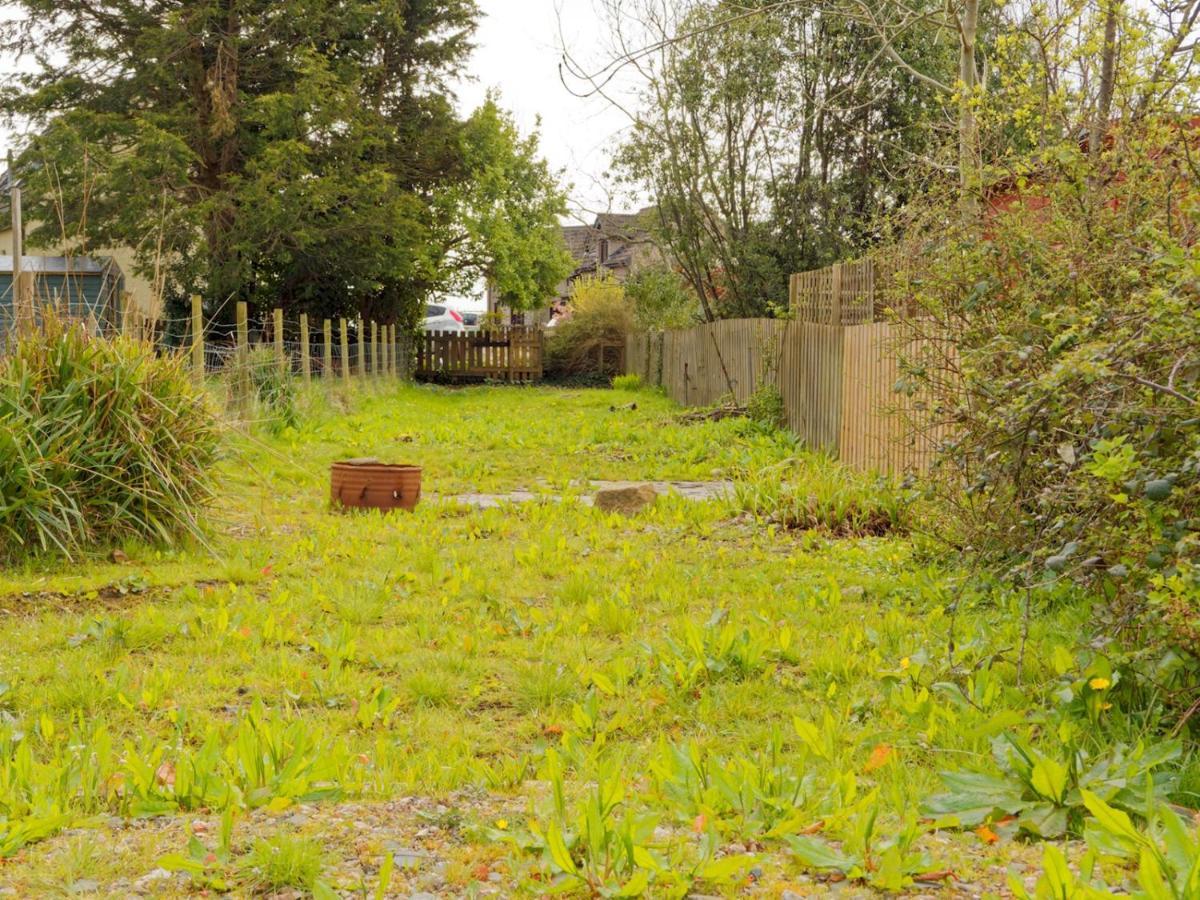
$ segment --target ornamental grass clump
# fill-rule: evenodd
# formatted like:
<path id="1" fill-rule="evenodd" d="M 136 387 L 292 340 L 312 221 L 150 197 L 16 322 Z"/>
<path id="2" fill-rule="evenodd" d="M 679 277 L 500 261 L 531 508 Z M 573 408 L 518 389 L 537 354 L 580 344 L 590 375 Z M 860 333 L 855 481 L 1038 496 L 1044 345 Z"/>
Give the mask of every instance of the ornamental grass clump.
<path id="1" fill-rule="evenodd" d="M 0 559 L 12 561 L 31 554 L 57 552 L 72 556 L 134 538 L 167 544 L 199 531 L 197 513 L 212 497 L 211 468 L 220 445 L 218 423 L 207 393 L 193 382 L 183 360 L 157 357 L 151 348 L 123 339 L 94 338 L 82 328 L 48 314 L 41 330 L 16 340 L 9 355 L 0 360 Z"/>

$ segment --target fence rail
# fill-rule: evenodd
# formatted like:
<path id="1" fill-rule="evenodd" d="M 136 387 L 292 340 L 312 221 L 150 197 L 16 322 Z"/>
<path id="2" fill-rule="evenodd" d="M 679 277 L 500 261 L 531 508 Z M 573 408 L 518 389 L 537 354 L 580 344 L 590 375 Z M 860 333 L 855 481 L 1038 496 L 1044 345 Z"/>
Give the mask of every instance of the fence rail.
<path id="1" fill-rule="evenodd" d="M 509 328 L 474 332 L 427 332 L 418 339 L 416 373 L 419 377 L 455 380 L 492 380 L 514 382 L 534 382 L 542 380 L 543 371 L 544 333 L 538 328 L 515 326 Z"/>
<path id="2" fill-rule="evenodd" d="M 900 474 L 927 470 L 945 433 L 933 421 L 934 412 L 923 397 L 899 394 L 894 390 L 900 375 L 900 359 L 919 354 L 922 342 L 892 323 L 835 325 L 766 319 L 724 320 L 686 330 L 630 335 L 627 351 L 628 370 L 654 385 L 661 385 L 674 400 L 688 406 L 712 405 L 729 395 L 744 405 L 762 382 L 776 384 L 783 398 L 788 426 L 811 447 L 835 452 L 844 462 L 860 470 Z"/>

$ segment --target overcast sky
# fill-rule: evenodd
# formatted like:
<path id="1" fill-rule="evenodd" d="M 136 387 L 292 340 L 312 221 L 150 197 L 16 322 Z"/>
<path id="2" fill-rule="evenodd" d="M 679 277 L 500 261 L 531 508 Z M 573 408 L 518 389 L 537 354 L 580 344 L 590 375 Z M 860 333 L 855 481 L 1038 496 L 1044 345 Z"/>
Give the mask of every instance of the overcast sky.
<path id="1" fill-rule="evenodd" d="M 600 57 L 604 39 L 590 0 L 478 0 L 484 16 L 476 36 L 477 48 L 469 66 L 473 81 L 460 88 L 460 100 L 465 112 L 481 103 L 489 87 L 500 89 L 502 105 L 511 110 L 523 132 L 532 130 L 541 116 L 542 151 L 555 169 L 565 169 L 575 217 L 608 209 L 611 186 L 602 181 L 608 167 L 608 151 L 628 120 L 601 99 L 579 99 L 563 85 L 559 74 L 560 46 L 559 14 L 566 43 L 576 55 Z M 618 197 L 613 204 L 623 205 Z"/>

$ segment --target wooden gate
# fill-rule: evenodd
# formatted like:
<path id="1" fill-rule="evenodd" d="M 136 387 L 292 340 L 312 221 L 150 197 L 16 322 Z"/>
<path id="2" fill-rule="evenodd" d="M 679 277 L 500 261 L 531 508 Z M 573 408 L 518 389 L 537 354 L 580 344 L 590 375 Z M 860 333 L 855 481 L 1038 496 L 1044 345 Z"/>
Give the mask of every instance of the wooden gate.
<path id="1" fill-rule="evenodd" d="M 539 382 L 543 375 L 544 334 L 540 328 L 512 327 L 504 329 L 469 332 L 426 332 L 418 338 L 416 373 L 418 378 L 456 381 L 491 380 L 514 382 Z"/>

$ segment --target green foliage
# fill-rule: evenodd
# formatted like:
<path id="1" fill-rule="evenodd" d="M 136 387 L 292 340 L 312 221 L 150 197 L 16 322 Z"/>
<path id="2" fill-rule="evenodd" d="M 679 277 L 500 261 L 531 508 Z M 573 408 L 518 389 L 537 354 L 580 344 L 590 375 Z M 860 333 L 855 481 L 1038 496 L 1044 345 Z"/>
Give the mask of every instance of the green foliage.
<path id="1" fill-rule="evenodd" d="M 1067 746 L 1064 757 L 1051 756 L 1006 734 L 993 743 L 993 753 L 1000 776 L 969 772 L 946 772 L 941 775 L 948 792 L 928 798 L 922 809 L 926 815 L 970 827 L 1012 817 L 1018 830 L 1037 838 L 1050 839 L 1082 834 L 1087 792 L 1101 795 L 1111 803 L 1128 810 L 1137 810 L 1147 801 L 1166 796 L 1176 782 L 1169 772 L 1158 771 L 1181 755 L 1178 743 L 1163 743 L 1148 748 L 1140 745 L 1131 751 L 1119 745 L 1094 762 L 1081 750 Z"/>
<path id="2" fill-rule="evenodd" d="M 635 392 L 640 390 L 643 385 L 641 376 L 636 374 L 616 375 L 612 380 L 612 386 L 615 390 Z"/>
<path id="3" fill-rule="evenodd" d="M 690 327 L 702 318 L 698 301 L 694 292 L 680 274 L 665 265 L 656 265 L 640 269 L 624 283 L 626 294 L 633 307 L 635 325 L 640 330 L 655 330 Z"/>
<path id="4" fill-rule="evenodd" d="M 325 850 L 320 843 L 312 839 L 281 834 L 272 838 L 256 841 L 251 850 L 240 860 L 238 866 L 245 883 L 257 893 L 270 893 L 297 887 L 319 899 L 339 896 L 321 878 L 324 865 Z"/>
<path id="5" fill-rule="evenodd" d="M 184 535 L 199 535 L 197 512 L 212 498 L 212 471 L 219 444 L 219 428 L 206 393 L 194 383 L 183 360 L 156 357 L 150 348 L 128 341 L 100 339 L 47 313 L 44 328 L 22 338 L 0 362 L 0 557 L 8 559 L 51 550 L 72 556 L 133 538 L 171 544 Z"/>
<path id="6" fill-rule="evenodd" d="M 571 315 L 547 332 L 545 351 L 547 372 L 560 377 L 590 374 L 611 377 L 621 373 L 613 371 L 617 361 L 614 349 L 624 344 L 627 334 L 633 329 L 633 313 L 622 285 L 610 276 L 598 278 L 588 277 L 577 280 L 572 288 Z"/>
<path id="7" fill-rule="evenodd" d="M 540 157 L 537 133 L 522 139 L 511 117 L 498 108 L 495 97 L 491 96 L 465 123 L 463 140 L 469 177 L 459 188 L 460 220 L 467 240 L 459 253 L 473 262 L 466 274 L 485 276 L 505 306 L 517 311 L 542 306 L 574 268 L 574 262 L 562 240 L 559 218 L 566 213 L 566 199 L 557 177 Z"/>
<path id="8" fill-rule="evenodd" d="M 5 108 L 33 125 L 17 164 L 25 194 L 31 243 L 84 253 L 96 247 L 132 247 L 139 272 L 159 284 L 176 309 L 190 293 L 203 293 L 209 315 L 231 320 L 236 300 L 329 316 L 365 311 L 370 317 L 415 325 L 426 297 L 487 275 L 510 297 L 525 303 L 543 299 L 569 266 L 555 219 L 565 202 L 556 177 L 539 158 L 536 136 L 524 140 L 491 98 L 464 122 L 456 112 L 451 86 L 467 59 L 478 14 L 474 0 L 425 0 L 399 5 L 318 0 L 298 6 L 278 0 L 249 0 L 230 10 L 192 3 L 183 11 L 154 6 L 131 16 L 120 0 L 21 0 L 21 14 L 0 28 L 3 46 L 38 61 L 9 82 Z"/>
<path id="9" fill-rule="evenodd" d="M 1033 590 L 1050 593 L 1060 581 L 1084 583 L 1110 600 L 1108 620 L 1136 623 L 1123 634 L 1135 645 L 1160 656 L 1167 645 L 1189 656 L 1193 678 L 1173 685 L 1182 695 L 1194 690 L 1196 637 L 1200 632 L 1200 422 L 1194 349 L 1200 341 L 1193 286 L 1200 259 L 1194 242 L 1182 240 L 1173 209 L 1195 210 L 1194 184 L 1171 173 L 1189 155 L 1180 130 L 1151 124 L 1120 129 L 1099 162 L 1070 144 L 1059 145 L 1049 161 L 1016 182 L 1032 199 L 993 215 L 985 233 L 960 235 L 949 248 L 929 254 L 902 286 L 924 319 L 914 327 L 931 339 L 909 354 L 898 388 L 945 414 L 937 419 L 949 426 L 936 494 L 945 512 L 943 534 L 954 547 L 970 546 L 987 565 Z"/>
<path id="10" fill-rule="evenodd" d="M 775 383 L 767 381 L 762 381 L 747 401 L 746 406 L 747 414 L 751 420 L 766 428 L 773 429 L 782 429 L 786 427 L 786 410 L 782 393 Z"/>
<path id="11" fill-rule="evenodd" d="M 1172 807 L 1158 801 L 1150 803 L 1144 828 L 1139 828 L 1125 812 L 1110 805 L 1094 792 L 1083 792 L 1083 801 L 1093 818 L 1089 820 L 1086 835 L 1089 851 L 1080 864 L 1078 875 L 1070 869 L 1061 851 L 1055 845 L 1047 844 L 1043 859 L 1043 872 L 1031 895 L 1018 880 L 1010 878 L 1010 888 L 1019 900 L 1054 900 L 1065 896 L 1076 900 L 1102 900 L 1123 896 L 1132 896 L 1141 900 L 1185 900 L 1200 895 L 1200 830 L 1193 824 L 1189 826 Z M 1107 870 L 1102 871 L 1096 863 L 1115 861 L 1135 868 L 1135 884 L 1123 884 Z"/>
<path id="12" fill-rule="evenodd" d="M 945 877 L 945 872 L 935 872 L 935 866 L 928 853 L 915 849 L 915 843 L 929 828 L 919 823 L 916 814 L 908 813 L 901 825 L 890 834 L 880 834 L 878 829 L 879 803 L 876 795 L 872 794 L 860 801 L 852 816 L 848 836 L 839 850 L 820 838 L 804 835 L 788 835 L 787 843 L 793 855 L 805 866 L 818 870 L 836 872 L 853 881 L 861 881 L 881 891 L 895 892 L 910 888 L 919 881 L 936 881 Z"/>
<path id="13" fill-rule="evenodd" d="M 862 24 L 860 11 L 836 4 L 764 6 L 750 9 L 730 0 L 685 4 L 672 15 L 645 17 L 654 38 L 639 70 L 647 76 L 637 102 L 635 123 L 615 155 L 618 175 L 651 195 L 658 211 L 657 237 L 687 283 L 703 318 L 767 315 L 786 304 L 788 275 L 852 256 L 876 240 L 875 217 L 905 202 L 922 177 L 913 161 L 936 147 L 929 125 L 939 95 L 920 79 L 890 77 L 887 65 L 880 65 L 880 45 Z M 953 82 L 953 60 L 935 28 L 917 29 L 908 24 L 891 37 L 887 44 L 926 72 Z M 611 27 L 623 36 L 629 26 L 614 12 Z"/>
<path id="14" fill-rule="evenodd" d="M 753 864 L 753 856 L 713 857 L 714 842 L 704 839 L 700 860 L 687 863 L 655 847 L 656 816 L 635 812 L 618 768 L 611 762 L 600 767 L 593 787 L 586 791 L 574 810 L 568 802 L 563 761 L 555 750 L 547 749 L 544 773 L 553 799 L 551 814 L 530 821 L 528 833 L 492 835 L 508 842 L 524 854 L 540 855 L 539 882 L 545 882 L 547 875 L 556 875 L 564 880 L 556 886 L 558 891 L 585 890 L 594 896 L 617 897 L 636 897 L 651 893 L 657 896 L 684 897 L 696 884 L 730 885 Z"/>
<path id="15" fill-rule="evenodd" d="M 131 543 L 128 562 L 0 570 L 0 637 L 9 648 L 0 667 L 0 830 L 5 884 L 35 897 L 72 838 L 42 841 L 64 829 L 92 826 L 107 850 L 110 817 L 170 817 L 132 842 L 115 841 L 94 878 L 106 893 L 116 879 L 162 867 L 189 874 L 192 890 L 252 891 L 242 860 L 256 842 L 291 833 L 295 812 L 308 820 L 296 834 L 342 856 L 328 875 L 362 865 L 365 884 L 339 880 L 336 889 L 370 896 L 385 880 L 386 846 L 341 840 L 338 825 L 356 802 L 396 815 L 398 833 L 434 826 L 447 849 L 446 892 L 471 894 L 485 866 L 505 879 L 500 893 L 643 891 L 652 896 L 784 891 L 799 865 L 904 891 L 951 868 L 962 881 L 1002 895 L 1005 870 L 1029 859 L 1013 823 L 991 823 L 1000 840 L 987 847 L 971 832 L 913 830 L 910 817 L 950 765 L 1010 779 L 984 762 L 992 738 L 1005 733 L 1063 766 L 1082 749 L 1081 773 L 1109 764 L 1096 794 L 1145 816 L 1145 761 L 1160 750 L 1132 708 L 1153 686 L 1105 664 L 1105 647 L 1089 646 L 1092 606 L 1065 589 L 1023 630 L 1020 593 L 927 557 L 911 535 L 842 539 L 827 531 L 789 532 L 738 512 L 735 499 L 694 502 L 667 495 L 635 521 L 613 521 L 579 500 L 589 480 L 688 481 L 791 483 L 804 494 L 877 488 L 743 418 L 680 423 L 677 408 L 661 395 L 597 389 L 392 387 L 357 393 L 352 409 L 316 404 L 295 430 L 278 435 L 230 433 L 212 548 L 159 552 Z M 326 509 L 329 463 L 352 456 L 386 456 L 399 448 L 443 497 L 532 486 L 536 501 L 479 509 L 452 502 L 424 502 L 411 515 L 342 517 Z M 396 868 L 391 890 L 412 891 L 420 875 Z M 1191 757 L 1154 766 L 1150 776 L 1174 775 Z M 216 825 L 227 809 L 239 830 L 230 840 Z M 194 845 L 178 828 L 203 820 Z M 1023 639 L 1027 660 L 1019 682 L 1014 662 Z M 1077 869 L 1081 846 L 1065 850 Z"/>

